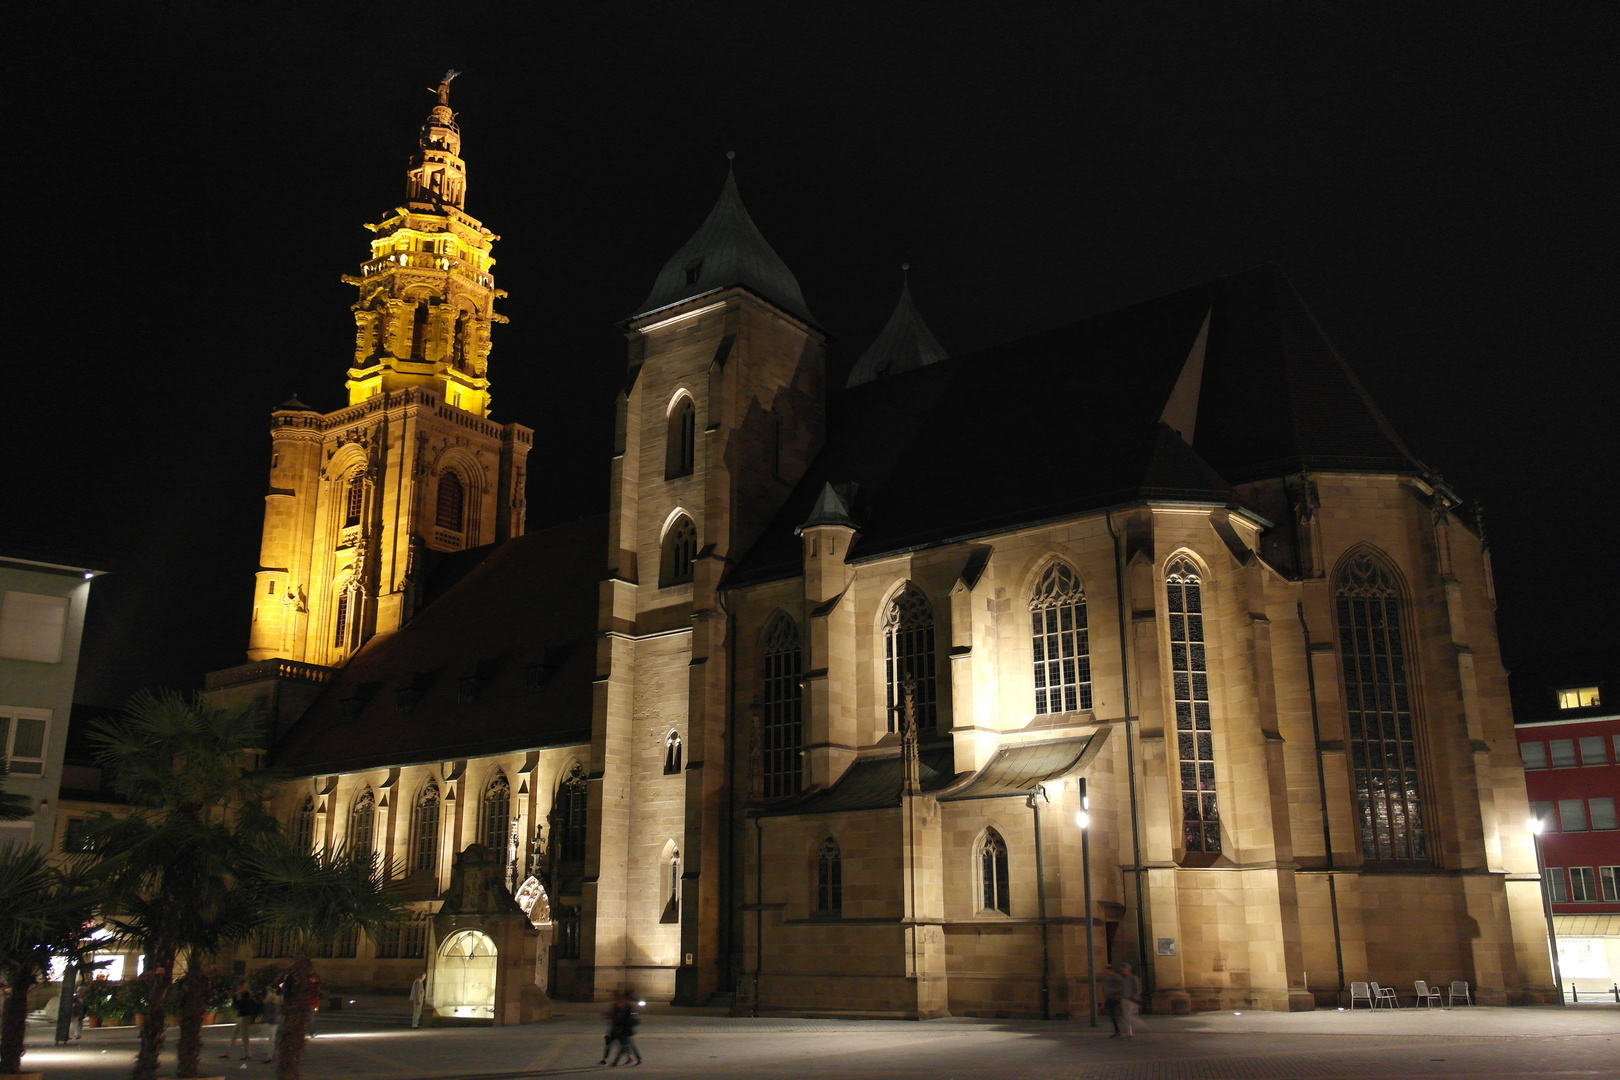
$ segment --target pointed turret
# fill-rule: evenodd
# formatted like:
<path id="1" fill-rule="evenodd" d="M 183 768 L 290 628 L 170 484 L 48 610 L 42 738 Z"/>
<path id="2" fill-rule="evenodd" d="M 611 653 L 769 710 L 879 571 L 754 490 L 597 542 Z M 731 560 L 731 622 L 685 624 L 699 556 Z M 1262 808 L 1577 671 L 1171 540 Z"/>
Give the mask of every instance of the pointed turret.
<path id="1" fill-rule="evenodd" d="M 926 325 L 911 298 L 908 278 L 903 280 L 902 289 L 896 308 L 882 331 L 853 367 L 845 386 L 852 387 L 881 378 L 898 374 L 947 358 L 946 352 Z M 910 266 L 902 264 L 902 271 L 908 271 Z"/>
<path id="2" fill-rule="evenodd" d="M 794 275 L 761 234 L 741 201 L 734 174 L 728 166 L 728 173 L 720 198 L 702 225 L 662 268 L 646 301 L 638 309 L 635 318 L 707 293 L 734 286 L 746 286 L 798 318 L 813 322 Z"/>

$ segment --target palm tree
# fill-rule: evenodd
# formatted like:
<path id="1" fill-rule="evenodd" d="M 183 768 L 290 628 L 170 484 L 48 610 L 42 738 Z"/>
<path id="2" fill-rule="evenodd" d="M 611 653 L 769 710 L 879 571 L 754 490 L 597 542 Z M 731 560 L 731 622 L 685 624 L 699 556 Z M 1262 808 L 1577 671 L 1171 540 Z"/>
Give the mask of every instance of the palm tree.
<path id="1" fill-rule="evenodd" d="M 262 927 L 285 935 L 293 944 L 293 959 L 282 980 L 283 1012 L 281 1032 L 276 1050 L 277 1080 L 300 1080 L 302 1059 L 310 1017 L 317 1004 L 319 986 L 312 959 L 317 948 L 331 943 L 351 929 L 373 933 L 400 920 L 405 906 L 391 895 L 375 856 L 337 849 L 311 853 L 281 833 L 249 856 L 245 869 L 258 901 Z"/>
<path id="2" fill-rule="evenodd" d="M 95 908 L 96 898 L 90 883 L 82 874 L 54 866 L 41 848 L 31 844 L 8 843 L 0 846 L 0 970 L 9 988 L 0 1022 L 0 1074 L 20 1074 L 26 1023 L 28 990 L 45 971 L 53 952 L 67 949 L 81 935 Z"/>
<path id="3" fill-rule="evenodd" d="M 92 725 L 90 736 L 111 786 L 132 808 L 127 817 L 100 816 L 86 832 L 110 888 L 106 923 L 124 939 L 140 943 L 146 955 L 150 995 L 133 1072 L 135 1080 L 155 1078 L 164 1039 L 165 1016 L 177 964 L 183 960 L 200 969 L 224 946 L 245 937 L 254 923 L 252 897 L 237 872 L 248 851 L 275 832 L 275 823 L 263 809 L 262 798 L 274 777 L 254 767 L 262 727 L 255 708 L 215 709 L 190 694 L 143 692 L 132 699 L 121 717 Z M 180 1042 L 180 1076 L 196 1076 L 204 998 L 190 1000 Z"/>

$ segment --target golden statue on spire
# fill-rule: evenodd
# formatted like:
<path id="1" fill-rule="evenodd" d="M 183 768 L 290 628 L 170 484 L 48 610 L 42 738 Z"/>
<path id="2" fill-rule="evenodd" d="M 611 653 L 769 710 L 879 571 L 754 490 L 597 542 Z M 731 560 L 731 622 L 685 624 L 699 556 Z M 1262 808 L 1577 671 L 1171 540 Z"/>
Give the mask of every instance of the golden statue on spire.
<path id="1" fill-rule="evenodd" d="M 449 69 L 442 78 L 437 88 L 429 87 L 429 91 L 437 93 L 439 105 L 448 107 L 448 95 L 451 82 L 462 73 L 457 69 Z"/>

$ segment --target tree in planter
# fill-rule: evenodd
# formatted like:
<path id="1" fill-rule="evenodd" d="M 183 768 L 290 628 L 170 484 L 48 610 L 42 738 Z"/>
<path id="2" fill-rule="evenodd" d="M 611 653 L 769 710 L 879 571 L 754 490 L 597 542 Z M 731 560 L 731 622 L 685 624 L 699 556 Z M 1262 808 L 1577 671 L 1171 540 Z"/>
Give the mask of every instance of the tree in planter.
<path id="1" fill-rule="evenodd" d="M 0 1014 L 0 1074 L 20 1073 L 28 1004 L 28 990 L 45 972 L 53 952 L 68 949 L 79 936 L 95 907 L 96 896 L 89 880 L 80 873 L 55 867 L 38 846 L 27 844 L 8 843 L 0 846 L 0 975 L 9 987 L 4 1009 Z"/>
<path id="2" fill-rule="evenodd" d="M 139 943 L 147 957 L 147 1001 L 133 1073 L 134 1080 L 154 1079 L 165 1037 L 165 1014 L 172 1010 L 181 1013 L 179 1077 L 198 1076 L 202 1019 L 208 1000 L 206 973 L 213 955 L 248 934 L 256 919 L 255 899 L 238 871 L 250 851 L 276 834 L 277 825 L 263 808 L 262 799 L 274 777 L 253 767 L 262 728 L 254 708 L 211 709 L 193 695 L 143 692 L 132 699 L 121 717 L 95 723 L 90 732 L 98 763 L 108 772 L 111 787 L 130 805 L 127 817 L 99 816 L 87 830 L 87 844 L 110 887 L 105 923 L 124 940 Z M 173 1001 L 176 967 L 182 960 L 200 976 L 180 985 L 181 1002 Z"/>
<path id="3" fill-rule="evenodd" d="M 292 959 L 284 965 L 280 982 L 283 996 L 282 1028 L 276 1051 L 276 1080 L 300 1080 L 302 1058 L 311 1014 L 317 1005 L 318 983 L 313 962 L 314 951 L 352 929 L 373 933 L 399 922 L 405 906 L 391 895 L 374 856 L 340 849 L 312 853 L 279 833 L 274 844 L 265 844 L 249 857 L 246 876 L 253 881 L 264 928 L 285 934 L 293 949 Z"/>

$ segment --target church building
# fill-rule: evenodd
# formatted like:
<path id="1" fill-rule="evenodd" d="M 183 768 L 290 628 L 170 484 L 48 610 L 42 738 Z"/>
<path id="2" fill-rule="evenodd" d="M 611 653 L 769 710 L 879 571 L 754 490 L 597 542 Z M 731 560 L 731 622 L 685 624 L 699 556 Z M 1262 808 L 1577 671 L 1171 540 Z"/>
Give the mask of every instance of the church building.
<path id="1" fill-rule="evenodd" d="M 339 942 L 320 962 L 333 985 L 401 990 L 426 965 L 435 1014 L 521 1023 L 544 1014 L 545 997 L 598 1001 L 626 984 L 643 997 L 762 1014 L 1078 1016 L 1104 963 L 1131 962 L 1159 1011 L 1348 1004 L 1352 982 L 1468 981 L 1480 1003 L 1547 1001 L 1553 992 L 1527 801 L 1495 626 L 1489 550 L 1476 512 L 1401 441 L 1277 269 L 1254 269 L 967 355 L 946 355 L 907 292 L 844 386 L 828 386 L 826 338 L 794 275 L 753 223 L 729 173 L 717 203 L 623 324 L 627 352 L 605 514 L 527 532 L 523 491 L 531 429 L 489 420 L 494 235 L 465 211 L 466 182 L 448 78 L 421 133 L 403 204 L 383 217 L 358 272 L 348 406 L 324 415 L 294 400 L 273 411 L 263 547 L 251 605 L 249 664 L 208 677 L 214 701 L 260 700 L 273 720 L 272 763 L 288 774 L 274 809 L 305 842 L 373 853 L 413 906 L 397 934 Z"/>

